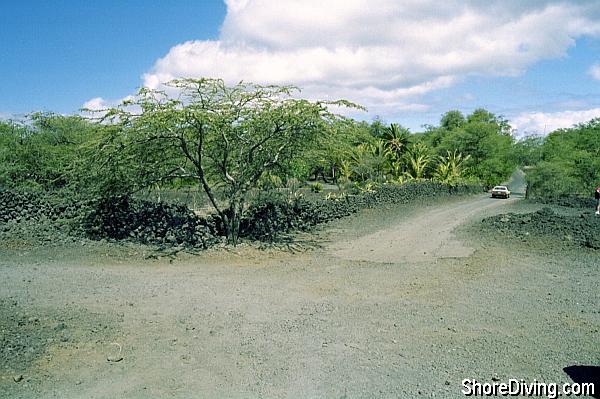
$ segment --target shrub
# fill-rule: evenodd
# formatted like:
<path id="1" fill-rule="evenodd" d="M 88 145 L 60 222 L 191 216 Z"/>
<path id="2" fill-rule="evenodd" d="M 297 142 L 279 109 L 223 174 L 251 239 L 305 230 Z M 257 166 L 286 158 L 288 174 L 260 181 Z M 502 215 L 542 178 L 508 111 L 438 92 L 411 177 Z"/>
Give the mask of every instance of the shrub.
<path id="1" fill-rule="evenodd" d="M 323 191 L 323 186 L 321 183 L 317 182 L 316 182 L 312 184 L 311 183 L 310 188 L 311 192 L 315 193 L 319 193 Z"/>

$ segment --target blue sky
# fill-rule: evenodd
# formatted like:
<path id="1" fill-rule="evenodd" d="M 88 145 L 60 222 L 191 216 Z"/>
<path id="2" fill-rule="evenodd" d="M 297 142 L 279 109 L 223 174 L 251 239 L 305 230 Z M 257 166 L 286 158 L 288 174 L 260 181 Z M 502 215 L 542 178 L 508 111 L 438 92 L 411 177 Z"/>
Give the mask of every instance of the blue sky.
<path id="1" fill-rule="evenodd" d="M 498 114 L 511 117 L 524 113 L 532 112 L 559 113 L 567 111 L 574 112 L 600 108 L 600 80 L 594 78 L 587 72 L 600 58 L 600 40 L 578 39 L 565 56 L 536 63 L 521 75 L 513 77 L 473 76 L 452 87 L 430 95 L 430 101 L 440 104 L 441 109 L 445 103 L 466 113 L 478 107 L 484 107 Z M 541 133 L 547 132 L 553 127 L 547 127 Z M 435 120 L 436 113 L 429 115 Z M 581 121 L 577 119 L 573 123 Z"/>
<path id="2" fill-rule="evenodd" d="M 1 7 L 0 18 L 0 73 L 3 77 L 0 89 L 0 112 L 22 113 L 41 109 L 68 113 L 75 112 L 89 99 L 96 96 L 119 97 L 132 92 L 141 85 L 140 76 L 160 57 L 167 53 L 173 45 L 195 38 L 209 39 L 218 37 L 220 27 L 226 12 L 225 4 L 221 1 L 140 1 L 110 1 L 94 2 L 72 1 L 25 1 L 4 2 Z"/>
<path id="3" fill-rule="evenodd" d="M 436 124 L 443 112 L 456 108 L 467 113 L 480 106 L 507 117 L 522 135 L 525 131 L 543 133 L 600 115 L 600 1 L 539 1 L 535 2 L 503 1 L 425 1 L 402 4 L 393 0 L 307 0 L 298 3 L 291 0 L 163 1 L 139 1 L 70 2 L 26 1 L 3 4 L 0 14 L 0 116 L 20 115 L 39 110 L 74 114 L 81 106 L 96 107 L 111 106 L 143 85 L 154 88 L 173 77 L 190 76 L 222 77 L 230 82 L 243 80 L 261 83 L 295 84 L 303 88 L 303 95 L 310 98 L 347 98 L 367 106 L 369 113 L 355 116 L 368 120 L 376 115 L 418 131 L 423 124 Z"/>

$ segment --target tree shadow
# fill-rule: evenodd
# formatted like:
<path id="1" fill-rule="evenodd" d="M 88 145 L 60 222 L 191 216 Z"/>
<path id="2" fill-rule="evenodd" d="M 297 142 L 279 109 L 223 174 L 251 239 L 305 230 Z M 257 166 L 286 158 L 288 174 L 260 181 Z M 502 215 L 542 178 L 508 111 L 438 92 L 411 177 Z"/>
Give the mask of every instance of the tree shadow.
<path id="1" fill-rule="evenodd" d="M 593 397 L 599 399 L 600 399 L 600 366 L 569 366 L 562 369 L 575 383 L 583 384 L 581 383 L 593 383 L 595 388 Z"/>

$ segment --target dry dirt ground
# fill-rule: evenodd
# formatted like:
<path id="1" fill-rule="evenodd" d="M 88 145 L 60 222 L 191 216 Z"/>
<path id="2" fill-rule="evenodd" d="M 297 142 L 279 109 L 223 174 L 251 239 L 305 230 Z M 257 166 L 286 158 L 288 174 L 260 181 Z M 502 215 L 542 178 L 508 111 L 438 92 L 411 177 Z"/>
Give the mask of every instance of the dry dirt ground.
<path id="1" fill-rule="evenodd" d="M 100 244 L 59 248 L 24 248 L 0 252 L 0 397 L 29 398 L 364 398 L 463 397 L 461 381 L 467 377 L 489 382 L 513 378 L 561 383 L 571 381 L 562 368 L 577 365 L 600 366 L 600 254 L 591 250 L 554 246 L 552 241 L 514 242 L 484 232 L 479 224 L 483 217 L 501 212 L 525 212 L 537 207 L 516 198 L 497 200 L 482 196 L 365 211 L 325 226 L 311 236 L 315 244 L 301 253 L 243 246 L 233 250 L 216 250 L 197 255 L 180 255 L 176 258 L 145 259 L 143 247 Z"/>

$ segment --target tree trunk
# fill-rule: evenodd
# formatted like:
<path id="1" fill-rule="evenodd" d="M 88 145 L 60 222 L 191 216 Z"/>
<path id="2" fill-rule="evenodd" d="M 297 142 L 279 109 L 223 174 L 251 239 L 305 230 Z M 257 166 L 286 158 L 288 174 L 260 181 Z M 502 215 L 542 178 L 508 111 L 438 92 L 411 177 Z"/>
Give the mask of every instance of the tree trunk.
<path id="1" fill-rule="evenodd" d="M 226 230 L 227 240 L 229 244 L 236 246 L 239 241 L 239 236 L 241 220 L 243 212 L 244 199 L 236 196 L 233 196 L 230 201 L 231 201 L 227 210 Z"/>

